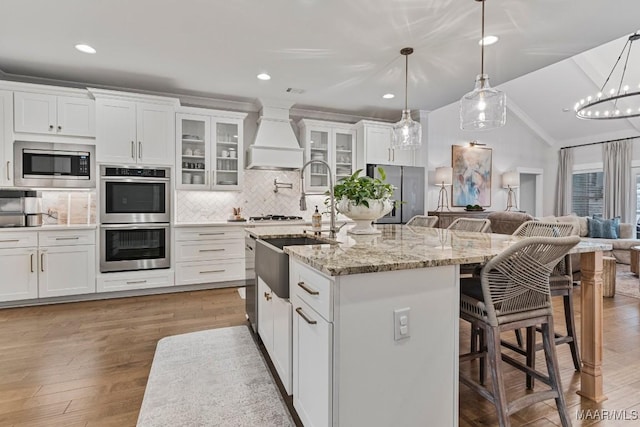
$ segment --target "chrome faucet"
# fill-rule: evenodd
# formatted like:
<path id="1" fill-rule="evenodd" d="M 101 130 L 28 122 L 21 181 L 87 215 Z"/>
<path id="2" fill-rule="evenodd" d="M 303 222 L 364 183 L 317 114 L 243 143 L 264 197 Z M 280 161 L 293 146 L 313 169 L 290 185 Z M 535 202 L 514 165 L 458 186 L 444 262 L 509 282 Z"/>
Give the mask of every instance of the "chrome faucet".
<path id="1" fill-rule="evenodd" d="M 313 159 L 306 162 L 303 166 L 300 172 L 301 174 L 301 188 L 300 211 L 306 211 L 306 195 L 304 191 L 304 171 L 307 166 L 313 163 L 318 163 L 326 166 L 329 179 L 330 214 L 330 225 L 329 236 L 334 239 L 339 228 L 336 228 L 336 219 L 335 202 L 333 184 L 333 175 L 329 164 L 325 161 L 317 159 Z"/>

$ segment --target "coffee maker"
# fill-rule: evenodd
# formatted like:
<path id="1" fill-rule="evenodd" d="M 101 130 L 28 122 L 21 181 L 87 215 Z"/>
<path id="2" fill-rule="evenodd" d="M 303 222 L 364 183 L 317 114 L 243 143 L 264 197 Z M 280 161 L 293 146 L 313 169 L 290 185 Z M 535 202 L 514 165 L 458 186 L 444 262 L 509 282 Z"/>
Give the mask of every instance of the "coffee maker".
<path id="1" fill-rule="evenodd" d="M 13 227 L 38 226 L 42 225 L 42 212 L 41 193 L 29 190 L 0 190 L 0 227 Z"/>

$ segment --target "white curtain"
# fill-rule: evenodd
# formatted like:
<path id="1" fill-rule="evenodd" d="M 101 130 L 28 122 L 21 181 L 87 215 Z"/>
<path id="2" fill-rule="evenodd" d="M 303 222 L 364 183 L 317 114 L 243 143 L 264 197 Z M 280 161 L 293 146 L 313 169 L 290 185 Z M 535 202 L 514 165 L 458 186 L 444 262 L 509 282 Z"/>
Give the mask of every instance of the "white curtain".
<path id="1" fill-rule="evenodd" d="M 573 148 L 564 148 L 559 151 L 559 157 L 557 189 L 557 194 L 555 212 L 556 217 L 566 215 L 572 212 L 572 184 L 573 162 Z"/>
<path id="2" fill-rule="evenodd" d="M 635 214 L 632 218 L 632 191 L 635 191 L 635 187 L 632 182 L 631 174 L 632 152 L 632 140 L 623 140 L 603 144 L 603 159 L 604 163 L 603 174 L 604 205 L 603 214 L 605 218 L 621 217 L 621 222 L 635 222 Z"/>

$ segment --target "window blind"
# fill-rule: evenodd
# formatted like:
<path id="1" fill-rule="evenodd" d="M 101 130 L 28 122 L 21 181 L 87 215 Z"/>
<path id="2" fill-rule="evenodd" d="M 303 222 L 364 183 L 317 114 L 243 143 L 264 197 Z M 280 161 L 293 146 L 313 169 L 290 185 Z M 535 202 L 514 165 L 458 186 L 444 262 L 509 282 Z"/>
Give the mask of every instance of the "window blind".
<path id="1" fill-rule="evenodd" d="M 583 216 L 602 215 L 603 211 L 603 172 L 589 172 L 587 173 L 574 173 L 572 179 L 572 211 L 579 216 Z"/>

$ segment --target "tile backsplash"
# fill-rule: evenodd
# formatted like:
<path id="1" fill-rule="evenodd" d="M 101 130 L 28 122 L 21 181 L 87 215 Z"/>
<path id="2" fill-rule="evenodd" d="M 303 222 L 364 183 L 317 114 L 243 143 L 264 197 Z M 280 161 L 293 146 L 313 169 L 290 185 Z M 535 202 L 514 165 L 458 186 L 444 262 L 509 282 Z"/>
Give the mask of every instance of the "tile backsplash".
<path id="1" fill-rule="evenodd" d="M 232 208 L 239 206 L 242 210 L 242 216 L 247 219 L 252 216 L 261 216 L 269 214 L 279 214 L 300 216 L 309 221 L 317 204 L 321 212 L 325 211 L 324 202 L 326 195 L 307 195 L 307 211 L 300 211 L 299 207 L 300 195 L 300 171 L 267 171 L 245 170 L 243 191 L 239 192 L 207 191 L 177 191 L 177 196 L 175 201 L 176 211 L 175 221 L 179 223 L 190 222 L 202 222 L 228 219 L 232 212 Z M 292 184 L 292 189 L 279 188 L 278 193 L 274 192 L 274 182 L 275 178 L 280 182 Z"/>
<path id="2" fill-rule="evenodd" d="M 267 171 L 245 170 L 243 192 L 217 191 L 176 191 L 176 197 L 172 202 L 175 209 L 174 222 L 180 223 L 217 221 L 229 219 L 234 207 L 240 207 L 244 218 L 274 214 L 290 215 L 300 216 L 310 221 L 316 205 L 322 213 L 326 210 L 324 205 L 325 195 L 307 195 L 307 211 L 299 211 L 300 194 L 300 171 Z M 64 191 L 42 190 L 42 205 L 44 213 L 50 213 L 54 216 L 43 215 L 44 224 L 96 224 L 96 191 Z M 274 179 L 282 183 L 292 183 L 292 189 L 281 188 L 275 193 Z M 346 219 L 339 215 L 338 219 Z"/>
<path id="3" fill-rule="evenodd" d="M 43 215 L 43 224 L 96 224 L 96 191 L 52 191 L 46 190 L 41 192 L 42 196 L 42 204 L 43 212 L 51 215 Z"/>

